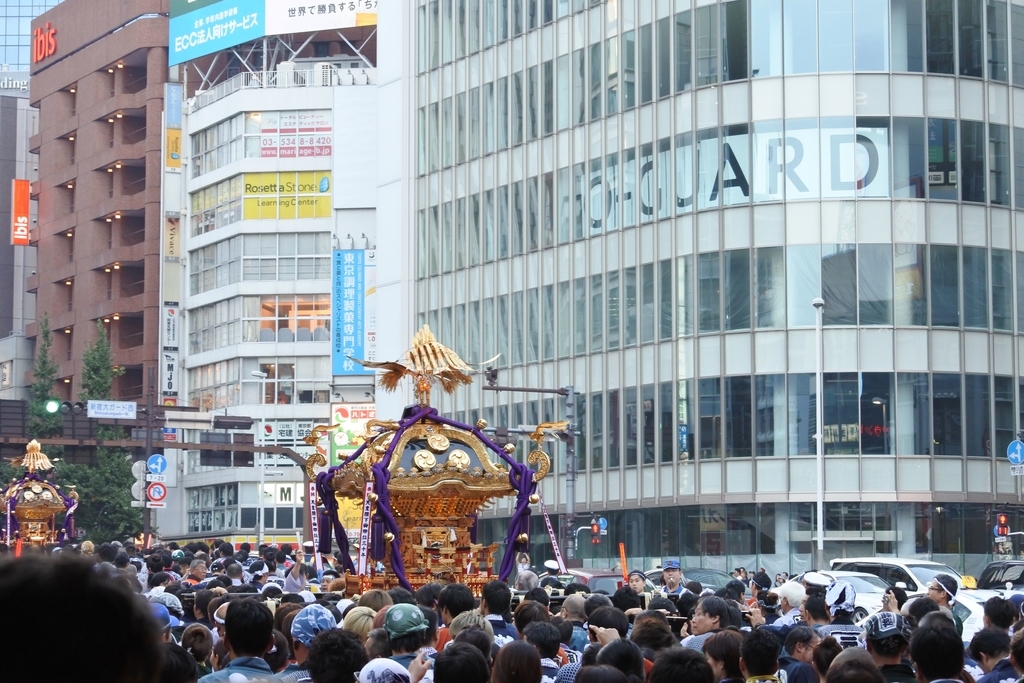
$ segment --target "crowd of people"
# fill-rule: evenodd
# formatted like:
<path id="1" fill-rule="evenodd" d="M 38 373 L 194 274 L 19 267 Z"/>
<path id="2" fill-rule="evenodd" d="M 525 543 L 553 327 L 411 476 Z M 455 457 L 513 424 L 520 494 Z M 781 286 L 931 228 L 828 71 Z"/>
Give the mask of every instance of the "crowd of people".
<path id="1" fill-rule="evenodd" d="M 650 593 L 635 571 L 614 594 L 590 593 L 584 584 L 559 582 L 521 567 L 513 586 L 496 580 L 485 583 L 478 598 L 465 584 L 427 583 L 414 592 L 401 588 L 346 595 L 343 574 L 328 561 L 321 572 L 313 569 L 312 547 L 264 546 L 256 548 L 213 542 L 141 550 L 129 544 L 103 544 L 0 561 L 0 601 L 12 633 L 4 681 L 77 680 L 128 683 L 238 683 L 262 681 L 329 683 L 932 683 L 1016 683 L 1024 672 L 1024 629 L 1020 599 L 991 598 L 984 606 L 984 626 L 964 648 L 961 625 L 951 611 L 959 591 L 955 578 L 940 574 L 928 584 L 927 595 L 910 598 L 898 587 L 886 593 L 882 610 L 858 624 L 853 621 L 855 591 L 847 581 L 832 581 L 814 571 L 778 586 L 761 570 L 713 591 L 685 578 L 675 561 L 665 561 L 665 591 Z"/>

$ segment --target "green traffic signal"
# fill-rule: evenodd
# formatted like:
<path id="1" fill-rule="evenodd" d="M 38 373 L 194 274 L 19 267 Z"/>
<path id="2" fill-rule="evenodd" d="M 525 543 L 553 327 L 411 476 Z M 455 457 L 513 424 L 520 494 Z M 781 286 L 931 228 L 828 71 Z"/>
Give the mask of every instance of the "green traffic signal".
<path id="1" fill-rule="evenodd" d="M 60 408 L 60 404 L 57 400 L 51 400 L 46 401 L 45 408 L 48 413 L 57 413 Z"/>

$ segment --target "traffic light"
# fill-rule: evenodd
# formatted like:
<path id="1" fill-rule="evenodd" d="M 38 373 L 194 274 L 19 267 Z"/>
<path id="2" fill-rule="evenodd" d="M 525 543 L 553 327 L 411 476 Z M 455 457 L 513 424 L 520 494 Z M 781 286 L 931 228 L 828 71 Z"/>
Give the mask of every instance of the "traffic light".
<path id="1" fill-rule="evenodd" d="M 46 408 L 47 412 L 54 413 L 59 412 L 63 414 L 70 414 L 79 415 L 85 413 L 87 409 L 86 404 L 82 402 L 76 402 L 72 403 L 67 401 L 58 403 L 56 400 L 49 400 L 46 404 Z"/>
<path id="2" fill-rule="evenodd" d="M 599 523 L 596 517 L 593 517 L 590 524 L 592 535 L 592 544 L 596 545 L 600 544 L 600 528 Z"/>
<path id="3" fill-rule="evenodd" d="M 1007 536 L 1010 534 L 1009 519 L 1008 514 L 1004 513 L 997 513 L 997 523 L 995 531 L 995 536 Z"/>

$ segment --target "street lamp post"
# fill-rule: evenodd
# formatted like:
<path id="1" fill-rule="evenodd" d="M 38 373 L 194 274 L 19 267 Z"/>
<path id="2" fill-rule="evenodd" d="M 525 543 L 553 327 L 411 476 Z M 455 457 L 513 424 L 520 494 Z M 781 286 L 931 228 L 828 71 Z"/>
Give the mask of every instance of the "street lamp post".
<path id="1" fill-rule="evenodd" d="M 264 525 L 266 464 L 266 453 L 262 451 L 265 446 L 265 435 L 266 431 L 265 426 L 266 421 L 265 416 L 261 417 L 259 432 L 259 444 L 261 451 L 257 455 L 259 459 L 259 465 L 258 494 L 257 498 L 258 506 L 257 513 L 256 544 L 258 548 L 262 543 L 264 531 Z M 268 376 L 267 372 L 257 371 L 252 371 L 250 376 L 262 380 L 266 380 Z"/>
<path id="2" fill-rule="evenodd" d="M 817 480 L 816 495 L 816 518 L 817 540 L 816 569 L 821 570 L 825 568 L 824 555 L 824 453 L 823 430 L 823 313 L 824 302 L 819 296 L 811 302 L 816 311 L 816 431 L 815 435 Z"/>
<path id="3" fill-rule="evenodd" d="M 887 418 L 887 400 L 880 397 L 873 397 L 872 403 L 881 407 L 882 411 L 883 445 L 884 453 L 889 454 L 889 432 Z"/>

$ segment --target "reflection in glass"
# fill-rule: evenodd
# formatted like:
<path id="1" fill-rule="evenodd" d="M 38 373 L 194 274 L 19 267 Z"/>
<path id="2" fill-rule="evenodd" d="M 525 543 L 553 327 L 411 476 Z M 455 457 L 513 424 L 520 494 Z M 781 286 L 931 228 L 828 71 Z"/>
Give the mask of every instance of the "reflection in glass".
<path id="1" fill-rule="evenodd" d="M 558 199 L 555 205 L 555 221 L 557 225 L 558 239 L 558 244 L 562 245 L 569 241 L 569 170 L 561 167 L 558 171 L 557 183 Z"/>
<path id="2" fill-rule="evenodd" d="M 672 31 L 671 18 L 666 17 L 657 21 L 656 28 L 656 76 L 657 82 L 656 86 L 658 98 L 668 96 L 672 91 L 671 69 L 672 59 Z"/>
<path id="3" fill-rule="evenodd" d="M 557 345 L 559 358 L 566 358 L 571 354 L 572 330 L 572 311 L 571 282 L 558 282 L 558 326 Z"/>
<path id="4" fill-rule="evenodd" d="M 659 280 L 658 287 L 659 309 L 659 340 L 670 340 L 673 334 L 673 290 L 672 259 L 664 259 L 658 263 L 658 274 Z"/>
<path id="5" fill-rule="evenodd" d="M 824 325 L 855 325 L 857 320 L 857 289 L 856 262 L 857 250 L 856 245 L 848 244 L 822 245 L 821 282 L 822 298 L 825 303 L 823 313 Z"/>
<path id="6" fill-rule="evenodd" d="M 959 74 L 963 76 L 984 77 L 984 39 L 982 21 L 982 0 L 957 0 L 959 27 Z"/>
<path id="7" fill-rule="evenodd" d="M 697 131 L 697 181 L 698 209 L 701 210 L 719 205 L 719 194 L 717 184 L 720 168 L 718 138 L 718 128 Z"/>
<path id="8" fill-rule="evenodd" d="M 700 333 L 719 332 L 721 311 L 720 306 L 720 257 L 718 252 L 699 254 L 698 263 L 699 322 L 699 329 Z"/>
<path id="9" fill-rule="evenodd" d="M 782 201 L 784 194 L 784 166 L 786 159 L 786 148 L 783 143 L 782 132 L 782 120 L 755 122 L 753 126 L 751 177 L 754 202 Z M 799 153 L 802 155 L 802 147 Z"/>
<path id="10" fill-rule="evenodd" d="M 658 387 L 659 396 L 658 400 L 660 441 L 659 446 L 661 463 L 671 463 L 675 457 L 677 429 L 676 425 L 673 386 L 673 382 L 661 382 Z"/>
<path id="11" fill-rule="evenodd" d="M 755 286 L 756 325 L 758 329 L 770 328 L 782 328 L 785 324 L 785 273 L 783 247 L 764 247 L 754 250 L 754 255 L 756 279 Z"/>
<path id="12" fill-rule="evenodd" d="M 557 94 L 556 113 L 557 130 L 563 130 L 569 126 L 570 108 L 570 98 L 571 84 L 569 62 L 569 55 L 564 55 L 557 58 L 556 65 Z"/>
<path id="13" fill-rule="evenodd" d="M 987 251 L 984 247 L 965 247 L 962 252 L 963 264 L 963 293 L 964 327 L 988 329 L 989 320 L 988 310 Z"/>
<path id="14" fill-rule="evenodd" d="M 604 422 L 603 395 L 599 392 L 591 395 L 591 417 L 590 421 L 591 427 L 591 438 L 590 442 L 591 452 L 591 469 L 596 470 L 603 469 L 603 456 L 604 436 L 603 432 Z"/>
<path id="15" fill-rule="evenodd" d="M 619 400 L 619 389 L 608 391 L 607 429 L 608 437 L 607 464 L 609 468 L 616 468 L 620 466 L 620 416 L 621 408 Z"/>
<path id="16" fill-rule="evenodd" d="M 877 455 L 894 453 L 892 440 L 894 419 L 892 398 L 893 378 L 892 373 L 862 373 L 860 401 L 861 421 L 860 427 L 861 453 Z"/>
<path id="17" fill-rule="evenodd" d="M 957 137 L 955 120 L 929 118 L 927 135 L 928 153 L 928 176 L 929 198 L 955 200 L 957 196 Z"/>
<path id="18" fill-rule="evenodd" d="M 584 86 L 586 81 L 585 70 L 585 52 L 582 48 L 572 53 L 572 98 L 571 121 L 571 125 L 581 124 L 586 121 L 586 101 Z"/>
<path id="19" fill-rule="evenodd" d="M 933 384 L 933 439 L 935 455 L 962 455 L 961 432 L 962 427 L 961 400 L 961 376 L 957 374 L 945 374 L 935 373 L 932 378 Z"/>
<path id="20" fill-rule="evenodd" d="M 926 325 L 927 313 L 927 291 L 925 287 L 925 246 L 912 244 L 896 244 L 894 260 L 894 292 L 895 325 Z"/>
<path id="21" fill-rule="evenodd" d="M 641 223 L 649 222 L 654 219 L 655 203 L 655 183 L 653 149 L 653 143 L 646 143 L 641 146 L 638 172 L 639 176 L 638 197 Z"/>
<path id="22" fill-rule="evenodd" d="M 891 10 L 892 31 L 891 40 L 891 59 L 893 72 L 923 72 L 923 0 L 891 0 L 890 6 Z"/>
<path id="23" fill-rule="evenodd" d="M 725 330 L 741 330 L 750 328 L 750 262 L 749 249 L 725 251 L 723 255 L 724 282 L 725 286 L 724 299 Z"/>
<path id="24" fill-rule="evenodd" d="M 990 415 L 990 377 L 986 375 L 978 375 L 966 374 L 964 378 L 964 434 L 966 438 L 966 455 L 970 456 L 991 458 L 992 454 Z"/>
<path id="25" fill-rule="evenodd" d="M 601 159 L 599 157 L 591 160 L 590 165 L 589 198 L 590 234 L 596 234 L 601 232 L 603 221 L 603 191 L 604 187 L 602 177 Z"/>
<path id="26" fill-rule="evenodd" d="M 540 310 L 539 289 L 532 288 L 527 291 L 526 311 L 527 317 L 526 342 L 526 362 L 535 364 L 540 358 L 541 349 L 540 330 Z M 455 323 L 458 327 L 459 319 L 457 315 Z"/>
<path id="27" fill-rule="evenodd" d="M 590 292 L 590 352 L 600 352 L 603 347 L 603 330 L 604 324 L 603 315 L 604 307 L 603 284 L 603 274 L 591 275 Z"/>
<path id="28" fill-rule="evenodd" d="M 507 367 L 510 358 L 509 351 L 509 326 L 508 295 L 501 295 L 497 297 L 496 314 L 496 321 L 495 326 L 497 342 L 497 353 L 502 354 L 498 360 L 499 367 Z"/>
<path id="29" fill-rule="evenodd" d="M 700 458 L 705 459 L 721 457 L 721 427 L 722 415 L 720 378 L 699 379 L 700 451 Z"/>
<path id="30" fill-rule="evenodd" d="M 992 312 L 992 327 L 996 330 L 1012 331 L 1012 274 L 1011 251 L 1002 249 L 991 249 L 991 263 L 992 279 L 991 290 Z"/>
<path id="31" fill-rule="evenodd" d="M 611 115 L 618 111 L 619 101 L 619 91 L 618 91 L 619 79 L 618 42 L 613 38 L 606 41 L 606 54 L 605 58 L 606 80 L 606 114 Z"/>
<path id="32" fill-rule="evenodd" d="M 787 317 L 790 327 L 814 327 L 816 315 L 811 301 L 821 295 L 821 272 L 820 247 L 816 245 L 787 246 L 787 266 L 786 270 L 787 284 Z"/>
<path id="33" fill-rule="evenodd" d="M 692 255 L 688 255 L 679 258 L 677 269 L 676 299 L 678 310 L 676 315 L 677 325 L 677 334 L 681 336 L 689 336 L 693 334 L 693 274 Z"/>
<path id="34" fill-rule="evenodd" d="M 819 3 L 818 27 L 819 49 L 819 72 L 853 71 L 853 31 L 852 0 L 829 0 Z"/>
<path id="35" fill-rule="evenodd" d="M 993 387 L 994 402 L 995 440 L 992 446 L 994 453 L 998 455 L 1006 453 L 1009 445 L 1015 438 L 1014 389 L 1014 377 L 995 376 Z"/>
<path id="36" fill-rule="evenodd" d="M 636 267 L 630 267 L 623 270 L 624 303 L 623 307 L 624 313 L 623 321 L 624 325 L 623 337 L 625 346 L 635 345 L 637 341 L 638 307 L 636 271 Z"/>
<path id="37" fill-rule="evenodd" d="M 590 120 L 593 121 L 603 116 L 602 103 L 603 69 L 602 62 L 602 43 L 598 42 L 590 46 L 589 73 L 589 100 Z"/>
<path id="38" fill-rule="evenodd" d="M 892 246 L 888 244 L 861 244 L 858 248 L 858 285 L 860 325 L 892 325 L 893 284 L 892 275 Z"/>
<path id="39" fill-rule="evenodd" d="M 573 237 L 577 240 L 583 239 L 584 235 L 584 218 L 586 210 L 587 182 L 584 164 L 580 163 L 573 166 L 573 193 L 574 197 L 573 224 Z"/>
<path id="40" fill-rule="evenodd" d="M 933 245 L 930 248 L 930 284 L 932 308 L 931 325 L 936 326 L 947 326 L 958 327 L 960 323 L 959 308 L 959 269 L 957 247 Z"/>
<path id="41" fill-rule="evenodd" d="M 621 37 L 622 47 L 621 51 L 622 67 L 622 109 L 627 110 L 636 106 L 636 58 L 635 35 L 634 31 L 623 32 Z"/>
<path id="42" fill-rule="evenodd" d="M 635 148 L 628 148 L 623 151 L 623 167 L 622 171 L 623 179 L 622 201 L 623 209 L 623 227 L 628 227 L 636 225 L 637 197 L 637 175 L 636 152 Z"/>
<path id="43" fill-rule="evenodd" d="M 607 348 L 610 350 L 618 348 L 620 335 L 619 325 L 621 305 L 619 282 L 619 275 L 618 271 L 611 271 L 607 275 Z"/>
<path id="44" fill-rule="evenodd" d="M 511 296 L 511 336 L 512 364 L 517 365 L 521 364 L 525 361 L 524 352 L 524 322 L 525 318 L 524 301 L 524 293 L 520 291 L 518 292 L 513 292 Z"/>
<path id="45" fill-rule="evenodd" d="M 722 42 L 722 78 L 724 82 L 748 78 L 747 63 L 747 0 L 732 0 L 721 4 Z"/>
<path id="46" fill-rule="evenodd" d="M 1009 128 L 1005 125 L 990 123 L 989 128 L 990 179 L 989 183 L 990 201 L 994 204 L 1008 206 L 1010 202 L 1010 169 Z"/>
<path id="47" fill-rule="evenodd" d="M 854 0 L 855 52 L 855 71 L 887 71 L 888 67 L 889 21 L 888 0 Z"/>
<path id="48" fill-rule="evenodd" d="M 553 133 L 554 129 L 554 79 L 553 62 L 549 60 L 542 64 L 542 97 L 543 103 L 542 117 L 543 123 L 542 134 L 547 135 Z"/>
<path id="49" fill-rule="evenodd" d="M 553 360 L 555 356 L 555 323 L 558 313 L 555 307 L 554 292 L 554 285 L 545 285 L 542 289 L 542 296 L 540 318 L 542 326 L 542 338 L 541 343 L 543 360 Z M 478 305 L 475 301 L 471 305 L 470 325 L 471 325 L 470 335 L 475 334 L 474 329 L 478 329 L 478 310 L 474 318 L 472 307 Z M 477 357 L 483 357 L 477 350 L 477 345 L 470 344 Z"/>
<path id="50" fill-rule="evenodd" d="M 924 119 L 895 117 L 893 121 L 892 138 L 893 172 L 893 197 L 925 198 L 925 152 Z"/>
<path id="51" fill-rule="evenodd" d="M 524 196 L 523 181 L 518 181 L 512 184 L 511 203 L 510 236 L 511 234 L 511 255 L 517 255 L 523 253 L 524 237 Z"/>
<path id="52" fill-rule="evenodd" d="M 577 278 L 574 282 L 574 303 L 575 307 L 574 316 L 575 320 L 574 351 L 578 355 L 587 353 L 587 342 L 588 338 L 587 329 L 587 313 L 586 278 Z"/>
<path id="53" fill-rule="evenodd" d="M 696 87 L 718 83 L 718 45 L 718 5 L 713 4 L 695 10 L 695 53 L 694 58 L 696 69 Z"/>
<path id="54" fill-rule="evenodd" d="M 726 389 L 726 421 L 725 425 L 726 453 L 729 457 L 750 457 L 752 453 L 752 409 L 751 378 L 747 376 L 725 377 Z"/>
<path id="55" fill-rule="evenodd" d="M 1012 3 L 1010 7 L 1011 16 L 1010 20 L 1012 37 L 1011 52 L 1013 67 L 1012 73 L 1013 85 L 1020 86 L 1024 86 L 1024 7 Z"/>
<path id="56" fill-rule="evenodd" d="M 671 217 L 676 197 L 672 191 L 671 184 L 672 157 L 671 152 L 671 138 L 663 138 L 657 142 L 656 177 L 657 187 L 656 191 L 657 205 L 657 218 L 662 219 Z"/>
<path id="57" fill-rule="evenodd" d="M 675 183 L 676 189 L 675 196 L 676 210 L 677 214 L 687 213 L 693 210 L 693 159 L 692 136 L 690 132 L 676 134 L 675 145 Z"/>
<path id="58" fill-rule="evenodd" d="M 694 455 L 694 426 L 695 428 L 693 397 L 693 380 L 680 380 L 678 384 L 677 414 L 676 418 L 678 426 L 678 447 L 680 460 L 692 460 Z"/>
<path id="59" fill-rule="evenodd" d="M 609 231 L 618 229 L 618 209 L 619 203 L 618 180 L 618 153 L 612 153 L 607 156 L 605 173 L 607 185 L 606 198 L 607 207 L 605 228 Z"/>
<path id="60" fill-rule="evenodd" d="M 900 455 L 927 455 L 931 453 L 930 424 L 931 415 L 929 390 L 927 373 L 898 373 L 895 411 L 897 428 L 896 433 L 897 437 L 896 452 Z"/>
<path id="61" fill-rule="evenodd" d="M 926 0 L 926 22 L 927 70 L 930 73 L 953 74 L 955 57 L 953 4 L 953 0 Z"/>
<path id="62" fill-rule="evenodd" d="M 822 430 L 825 454 L 854 454 L 858 453 L 860 425 L 858 416 L 859 398 L 857 373 L 824 373 L 823 381 L 824 395 Z"/>
<path id="63" fill-rule="evenodd" d="M 751 29 L 750 44 L 751 77 L 777 76 L 782 75 L 782 0 L 751 0 L 750 9 L 750 25 Z"/>
<path id="64" fill-rule="evenodd" d="M 814 374 L 790 374 L 788 380 L 788 409 L 789 455 L 810 455 L 815 454 L 816 450 L 813 437 L 816 430 L 816 382 Z"/>
<path id="65" fill-rule="evenodd" d="M 625 466 L 637 466 L 637 446 L 639 422 L 637 399 L 637 391 L 636 387 L 628 387 L 624 389 L 625 427 Z"/>
<path id="66" fill-rule="evenodd" d="M 691 52 L 692 46 L 691 19 L 690 10 L 675 14 L 674 26 L 675 36 L 675 92 L 682 92 L 688 90 L 691 86 Z"/>
<path id="67" fill-rule="evenodd" d="M 650 102 L 653 98 L 653 45 L 652 28 L 650 24 L 646 24 L 638 29 L 638 42 L 637 46 L 639 66 L 638 72 L 639 80 L 640 104 Z"/>
<path id="68" fill-rule="evenodd" d="M 813 73 L 817 70 L 817 32 L 816 19 L 817 9 L 815 0 L 787 0 L 784 5 L 784 62 L 786 74 Z"/>
<path id="69" fill-rule="evenodd" d="M 993 80 L 1007 82 L 1007 28 L 1006 3 L 1001 0 L 986 0 L 986 17 L 988 41 L 988 77 Z"/>
<path id="70" fill-rule="evenodd" d="M 754 418 L 754 427 L 755 455 L 760 456 L 785 455 L 787 445 L 786 420 L 787 408 L 786 404 L 785 375 L 755 375 Z"/>
<path id="71" fill-rule="evenodd" d="M 748 124 L 736 124 L 724 127 L 724 135 L 722 149 L 722 168 L 718 176 L 718 181 L 713 191 L 717 189 L 721 192 L 723 205 L 747 204 L 750 199 L 749 181 L 750 171 L 750 158 L 748 128 Z"/>
<path id="72" fill-rule="evenodd" d="M 640 268 L 641 315 L 640 320 L 640 343 L 648 343 L 654 341 L 655 333 L 655 287 L 654 264 L 643 264 Z"/>
<path id="73" fill-rule="evenodd" d="M 985 202 L 985 183 L 986 179 L 985 162 L 986 143 L 984 122 L 963 120 L 961 124 L 961 141 L 960 148 L 962 201 Z"/>
<path id="74" fill-rule="evenodd" d="M 656 433 L 655 390 L 653 383 L 641 386 L 641 394 L 643 414 L 643 434 L 642 461 L 644 465 L 655 463 Z"/>

